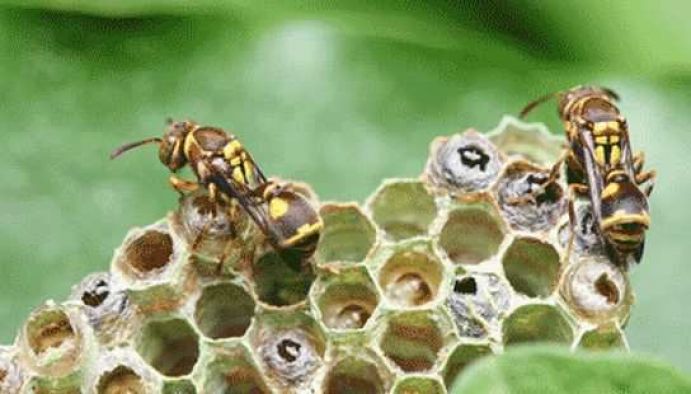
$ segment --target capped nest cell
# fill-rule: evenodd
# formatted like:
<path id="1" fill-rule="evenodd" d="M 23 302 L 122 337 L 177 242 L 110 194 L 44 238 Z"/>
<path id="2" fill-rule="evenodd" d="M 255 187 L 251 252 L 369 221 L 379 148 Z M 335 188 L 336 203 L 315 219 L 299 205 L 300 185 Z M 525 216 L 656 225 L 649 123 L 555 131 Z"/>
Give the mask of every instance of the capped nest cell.
<path id="1" fill-rule="evenodd" d="M 364 204 L 336 202 L 321 203 L 307 184 L 291 183 L 320 213 L 324 226 L 314 255 L 300 262 L 276 251 L 240 206 L 214 204 L 203 187 L 180 198 L 176 210 L 155 223 L 130 230 L 115 251 L 108 271 L 90 274 L 73 287 L 67 302 L 48 302 L 30 314 L 13 346 L 0 347 L 0 393 L 153 393 L 176 394 L 213 393 L 324 393 L 329 394 L 446 393 L 473 363 L 516 344 L 549 342 L 586 350 L 629 349 L 623 329 L 629 317 L 634 297 L 626 269 L 608 260 L 597 231 L 590 204 L 584 196 L 569 194 L 565 176 L 551 169 L 563 150 L 563 139 L 549 135 L 543 125 L 526 124 L 506 116 L 498 128 L 485 135 L 473 130 L 435 139 L 419 179 L 385 179 Z M 566 207 L 573 200 L 573 223 Z"/>

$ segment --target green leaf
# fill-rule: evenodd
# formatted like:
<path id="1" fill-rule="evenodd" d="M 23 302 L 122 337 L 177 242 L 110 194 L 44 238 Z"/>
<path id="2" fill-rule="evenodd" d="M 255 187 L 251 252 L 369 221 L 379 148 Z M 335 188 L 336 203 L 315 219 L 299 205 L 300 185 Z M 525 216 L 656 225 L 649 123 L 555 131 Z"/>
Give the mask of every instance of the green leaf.
<path id="1" fill-rule="evenodd" d="M 570 353 L 567 349 L 538 346 L 512 348 L 501 356 L 486 358 L 471 367 L 454 382 L 449 393 L 490 393 L 495 394 L 548 393 L 566 393 L 592 394 L 622 393 L 631 394 L 642 393 L 691 393 L 691 380 L 672 367 L 649 359 L 624 353 Z"/>

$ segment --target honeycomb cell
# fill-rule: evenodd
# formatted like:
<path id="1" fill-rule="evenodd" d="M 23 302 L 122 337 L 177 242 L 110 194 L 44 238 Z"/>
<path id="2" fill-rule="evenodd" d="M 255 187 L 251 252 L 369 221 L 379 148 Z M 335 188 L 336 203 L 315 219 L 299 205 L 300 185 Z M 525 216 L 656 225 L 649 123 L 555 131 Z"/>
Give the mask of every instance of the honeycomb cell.
<path id="1" fill-rule="evenodd" d="M 399 307 L 414 307 L 428 304 L 436 298 L 444 273 L 443 267 L 440 262 L 429 248 L 416 248 L 412 246 L 403 248 L 393 254 L 384 264 L 377 275 L 380 286 L 389 302 Z"/>
<path id="2" fill-rule="evenodd" d="M 72 288 L 70 300 L 84 305 L 82 309 L 100 342 L 106 345 L 116 342 L 127 336 L 131 328 L 135 313 L 130 304 L 127 292 L 120 288 L 115 284 L 111 274 L 107 272 L 99 272 L 88 275 L 77 285 Z"/>
<path id="3" fill-rule="evenodd" d="M 633 301 L 628 281 L 622 270 L 614 265 L 604 255 L 591 255 L 578 258 L 570 265 L 565 274 L 560 291 L 562 297 L 571 308 L 581 317 L 596 322 L 602 322 L 612 319 L 616 319 L 623 322 L 627 317 Z"/>
<path id="4" fill-rule="evenodd" d="M 190 380 L 182 379 L 183 380 L 177 379 L 173 380 L 168 380 L 164 382 L 162 390 L 162 394 L 196 394 L 197 390 L 194 384 Z"/>
<path id="5" fill-rule="evenodd" d="M 260 301 L 268 305 L 277 307 L 297 304 L 305 301 L 311 286 L 316 277 L 311 265 L 305 264 L 296 266 L 282 259 L 279 254 L 273 251 L 269 251 L 256 261 L 253 267 L 253 276 L 256 293 Z"/>
<path id="6" fill-rule="evenodd" d="M 433 378 L 427 377 L 411 376 L 413 377 L 408 377 L 401 380 L 396 384 L 393 390 L 393 394 L 445 394 L 446 392 L 441 382 Z"/>
<path id="7" fill-rule="evenodd" d="M 372 354 L 371 350 L 358 346 L 357 350 L 352 349 L 337 356 L 334 362 L 329 365 L 327 374 L 323 384 L 322 391 L 326 394 L 381 394 L 388 393 L 390 376 L 388 372 L 383 364 L 376 355 Z"/>
<path id="8" fill-rule="evenodd" d="M 206 336 L 213 339 L 219 339 L 243 336 L 250 325 L 255 313 L 255 302 L 248 292 L 241 286 L 231 283 L 220 283 L 205 287 L 196 303 L 194 314 L 195 321 L 200 331 Z"/>
<path id="9" fill-rule="evenodd" d="M 260 316 L 250 336 L 251 343 L 269 376 L 285 387 L 306 387 L 316 372 L 323 364 L 323 360 L 326 344 L 326 338 L 316 322 L 309 316 L 301 312 L 293 312 L 287 313 L 280 312 L 268 312 Z"/>
<path id="10" fill-rule="evenodd" d="M 583 349 L 592 350 L 614 350 L 612 349 L 627 350 L 627 345 L 621 331 L 615 324 L 610 323 L 588 331 L 583 334 L 579 342 L 578 347 Z"/>
<path id="11" fill-rule="evenodd" d="M 546 231 L 554 227 L 565 212 L 566 206 L 566 201 L 562 187 L 556 182 L 550 182 L 550 170 L 543 169 L 526 162 L 520 161 L 511 164 L 504 170 L 495 188 L 495 194 L 501 210 L 509 225 L 515 230 L 535 232 L 540 231 Z"/>
<path id="12" fill-rule="evenodd" d="M 119 394 L 123 393 L 140 394 L 146 394 L 147 391 L 143 380 L 137 373 L 128 367 L 120 365 L 114 369 L 103 374 L 100 378 L 95 391 L 99 394 Z"/>
<path id="13" fill-rule="evenodd" d="M 230 348 L 216 349 L 211 360 L 204 368 L 204 373 L 201 387 L 204 388 L 199 392 L 208 393 L 243 394 L 251 393 L 254 394 L 269 394 L 271 391 L 264 380 L 260 371 L 254 363 L 250 354 L 242 345 L 237 345 Z"/>
<path id="14" fill-rule="evenodd" d="M 372 315 L 379 302 L 378 290 L 363 267 L 339 271 L 336 275 L 320 278 L 316 291 L 317 305 L 321 313 L 322 321 L 328 328 L 340 330 L 357 329 L 362 328 Z"/>
<path id="15" fill-rule="evenodd" d="M 386 320 L 386 327 L 379 344 L 384 354 L 404 372 L 422 372 L 430 370 L 435 365 L 440 351 L 445 343 L 445 336 L 440 318 L 427 311 L 413 311 L 400 313 L 389 316 Z"/>
<path id="16" fill-rule="evenodd" d="M 434 186 L 445 189 L 453 193 L 477 191 L 488 187 L 496 178 L 502 164 L 502 157 L 492 143 L 484 136 L 470 129 L 462 134 L 456 134 L 450 137 L 441 137 L 434 140 L 430 148 L 430 156 L 427 163 L 424 178 Z"/>
<path id="17" fill-rule="evenodd" d="M 146 362 L 163 375 L 171 377 L 177 377 L 187 375 L 192 371 L 199 357 L 199 351 L 198 336 L 186 320 L 178 318 L 173 318 L 165 320 L 152 320 L 145 325 L 136 341 L 136 350 Z"/>
<path id="18" fill-rule="evenodd" d="M 502 219 L 492 203 L 484 198 L 478 199 L 471 198 L 462 200 L 449 212 L 448 218 L 441 231 L 439 238 L 439 244 L 453 262 L 460 264 L 477 264 L 492 257 L 496 254 L 504 236 L 504 229 Z"/>
<path id="19" fill-rule="evenodd" d="M 445 386 L 450 390 L 453 383 L 457 380 L 460 375 L 470 364 L 483 357 L 494 354 L 488 344 L 459 344 L 450 355 L 445 364 L 442 374 Z"/>
<path id="20" fill-rule="evenodd" d="M 29 367 L 39 373 L 46 378 L 60 378 L 65 377 L 79 370 L 86 353 L 86 343 L 83 336 L 83 325 L 80 314 L 63 307 L 47 304 L 31 313 L 21 333 L 20 348 Z"/>
<path id="21" fill-rule="evenodd" d="M 173 254 L 173 243 L 172 238 L 168 232 L 150 229 L 143 232 L 126 243 L 124 250 L 124 264 L 133 272 L 138 276 L 142 276 L 153 271 L 160 269 L 171 262 Z"/>
<path id="22" fill-rule="evenodd" d="M 434 197 L 428 193 L 423 183 L 418 181 L 396 181 L 386 183 L 378 190 L 369 204 L 373 219 L 391 240 L 398 240 L 426 234 L 430 225 L 438 213 Z"/>
<path id="23" fill-rule="evenodd" d="M 187 277 L 186 273 L 187 267 L 183 258 L 186 247 L 182 239 L 178 238 L 170 229 L 166 219 L 145 228 L 131 230 L 128 234 L 121 247 L 116 250 L 112 265 L 112 277 L 122 288 L 126 288 L 129 301 L 142 311 L 154 311 L 172 310 L 178 306 L 183 296 L 182 287 Z"/>
<path id="24" fill-rule="evenodd" d="M 356 263 L 364 260 L 376 242 L 376 232 L 373 225 L 356 204 L 327 204 L 321 207 L 320 212 L 324 225 L 316 253 L 318 263 L 341 262 L 351 262 Z"/>
<path id="25" fill-rule="evenodd" d="M 504 344 L 511 345 L 522 343 L 537 342 L 548 342 L 570 344 L 573 340 L 573 332 L 563 313 L 557 307 L 548 305 L 536 304 L 531 305 L 525 305 L 516 309 L 504 322 L 502 327 Z"/>
<path id="26" fill-rule="evenodd" d="M 549 166 L 556 162 L 563 151 L 562 145 L 565 139 L 556 137 L 550 133 L 542 123 L 525 123 L 515 118 L 509 116 L 505 116 L 497 127 L 489 133 L 489 138 L 497 147 L 500 150 L 511 158 L 516 158 L 525 159 L 540 166 Z"/>
<path id="27" fill-rule="evenodd" d="M 207 275 L 216 275 L 227 272 L 229 268 L 237 268 L 252 255 L 252 251 L 255 245 L 254 238 L 258 235 L 254 225 L 250 221 L 249 217 L 238 207 L 233 208 L 221 206 L 211 201 L 205 188 L 201 188 L 194 192 L 187 194 L 181 199 L 179 208 L 174 218 L 175 227 L 190 246 L 192 254 L 191 259 L 200 274 Z"/>
<path id="28" fill-rule="evenodd" d="M 454 281 L 452 291 L 447 298 L 446 303 L 458 329 L 460 336 L 474 338 L 482 338 L 486 336 L 492 331 L 498 330 L 499 323 L 510 307 L 512 294 L 509 286 L 497 275 L 490 273 L 461 274 Z"/>
<path id="29" fill-rule="evenodd" d="M 559 279 L 560 267 L 560 258 L 558 253 L 551 244 L 533 238 L 525 237 L 515 239 L 507 250 L 502 259 L 502 263 L 507 279 L 515 290 L 530 297 L 547 297 L 553 292 Z"/>

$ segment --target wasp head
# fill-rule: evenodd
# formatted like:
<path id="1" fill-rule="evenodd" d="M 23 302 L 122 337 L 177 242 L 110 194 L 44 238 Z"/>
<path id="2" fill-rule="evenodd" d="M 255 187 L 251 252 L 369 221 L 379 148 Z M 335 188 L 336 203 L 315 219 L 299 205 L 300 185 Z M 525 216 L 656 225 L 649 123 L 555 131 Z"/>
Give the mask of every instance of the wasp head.
<path id="1" fill-rule="evenodd" d="M 187 164 L 187 158 L 184 151 L 184 143 L 186 135 L 197 127 L 195 124 L 189 121 L 176 122 L 168 120 L 169 127 L 162 138 L 154 137 L 122 145 L 111 153 L 110 157 L 113 159 L 130 150 L 146 144 L 155 143 L 159 144 L 159 158 L 162 163 L 171 170 L 175 171 Z"/>
<path id="2" fill-rule="evenodd" d="M 159 150 L 159 160 L 172 171 L 176 171 L 186 165 L 188 161 L 184 151 L 184 142 L 187 135 L 196 127 L 195 124 L 189 121 L 183 121 L 177 122 L 170 120 L 168 129 L 160 141 Z"/>

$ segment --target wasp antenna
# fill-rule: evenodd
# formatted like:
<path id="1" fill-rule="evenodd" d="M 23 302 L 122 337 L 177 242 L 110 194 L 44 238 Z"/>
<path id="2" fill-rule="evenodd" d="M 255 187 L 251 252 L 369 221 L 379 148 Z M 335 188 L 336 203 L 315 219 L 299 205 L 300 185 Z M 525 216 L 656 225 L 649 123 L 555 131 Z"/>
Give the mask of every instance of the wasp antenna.
<path id="1" fill-rule="evenodd" d="M 110 159 L 114 159 L 126 152 L 134 148 L 147 144 L 152 143 L 156 143 L 160 144 L 162 141 L 162 139 L 158 137 L 154 137 L 126 144 L 119 147 L 113 151 L 110 155 Z"/>
<path id="2" fill-rule="evenodd" d="M 519 114 L 519 118 L 523 119 L 529 113 L 535 108 L 541 104 L 557 96 L 562 91 L 556 91 L 558 92 L 553 92 L 546 95 L 540 97 L 534 100 L 529 103 L 523 108 Z"/>
<path id="3" fill-rule="evenodd" d="M 171 117 L 167 117 L 165 120 L 166 125 L 172 125 L 174 122 L 173 118 Z"/>
<path id="4" fill-rule="evenodd" d="M 616 101 L 620 101 L 620 97 L 618 93 L 617 93 L 613 90 L 609 88 L 603 87 L 601 87 L 602 92 L 603 91 L 609 96 Z"/>

